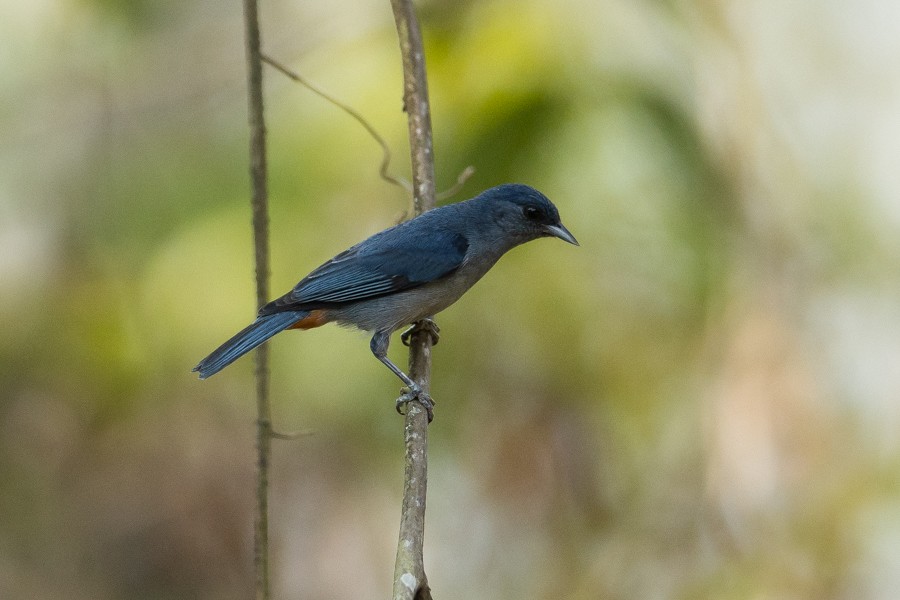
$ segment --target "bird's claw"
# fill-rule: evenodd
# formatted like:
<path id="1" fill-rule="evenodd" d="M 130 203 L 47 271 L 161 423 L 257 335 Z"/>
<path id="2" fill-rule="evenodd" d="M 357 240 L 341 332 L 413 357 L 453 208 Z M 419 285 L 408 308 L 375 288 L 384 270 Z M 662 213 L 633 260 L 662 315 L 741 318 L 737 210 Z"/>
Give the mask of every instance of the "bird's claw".
<path id="1" fill-rule="evenodd" d="M 401 334 L 401 341 L 407 348 L 410 344 L 410 340 L 412 335 L 420 331 L 427 332 L 431 337 L 432 345 L 436 345 L 441 337 L 439 335 L 440 329 L 434 320 L 427 318 L 416 322 Z"/>
<path id="2" fill-rule="evenodd" d="M 408 386 L 401 389 L 401 395 L 396 402 L 396 409 L 399 414 L 406 415 L 405 409 L 406 405 L 413 401 L 417 401 L 426 409 L 429 424 L 433 421 L 434 416 L 433 409 L 435 404 L 430 395 L 425 392 L 417 385 L 415 386 Z"/>

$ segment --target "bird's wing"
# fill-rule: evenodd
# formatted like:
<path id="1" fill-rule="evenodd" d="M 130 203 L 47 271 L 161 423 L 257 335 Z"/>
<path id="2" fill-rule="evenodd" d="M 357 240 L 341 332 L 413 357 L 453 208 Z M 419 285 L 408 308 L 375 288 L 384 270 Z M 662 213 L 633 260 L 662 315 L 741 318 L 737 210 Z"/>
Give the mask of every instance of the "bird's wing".
<path id="1" fill-rule="evenodd" d="M 340 254 L 316 269 L 296 285 L 291 292 L 260 310 L 260 315 L 300 308 L 307 309 L 322 305 L 353 302 L 413 288 L 449 275 L 462 264 L 469 242 L 462 234 L 442 230 L 430 232 L 426 235 L 391 235 L 395 230 L 388 230 Z"/>

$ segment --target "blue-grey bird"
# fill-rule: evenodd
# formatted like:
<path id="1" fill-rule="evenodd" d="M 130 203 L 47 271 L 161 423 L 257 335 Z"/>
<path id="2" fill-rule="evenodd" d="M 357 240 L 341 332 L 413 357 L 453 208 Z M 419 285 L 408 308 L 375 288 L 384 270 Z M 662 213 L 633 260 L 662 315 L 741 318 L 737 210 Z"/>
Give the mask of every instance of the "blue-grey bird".
<path id="1" fill-rule="evenodd" d="M 526 185 L 506 184 L 489 189 L 473 199 L 436 208 L 405 222 L 380 232 L 339 254 L 307 275 L 288 293 L 262 307 L 255 321 L 239 332 L 204 359 L 193 369 L 204 380 L 281 331 L 288 329 L 309 329 L 331 322 L 356 327 L 373 333 L 370 345 L 373 354 L 404 382 L 407 390 L 398 401 L 398 406 L 417 398 L 431 416 L 432 401 L 415 382 L 387 357 L 391 333 L 407 325 L 425 320 L 453 304 L 487 272 L 503 254 L 520 244 L 543 237 L 555 237 L 575 245 L 577 241 L 561 222 L 557 208 L 540 192 Z"/>

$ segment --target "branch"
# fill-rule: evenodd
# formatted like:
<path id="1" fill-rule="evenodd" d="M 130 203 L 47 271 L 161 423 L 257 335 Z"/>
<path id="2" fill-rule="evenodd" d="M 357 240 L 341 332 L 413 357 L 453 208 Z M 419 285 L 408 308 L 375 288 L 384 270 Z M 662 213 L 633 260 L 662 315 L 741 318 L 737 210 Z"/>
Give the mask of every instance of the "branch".
<path id="1" fill-rule="evenodd" d="M 444 200 L 457 194 L 466 182 L 475 172 L 475 168 L 470 165 L 465 168 L 458 176 L 457 181 L 448 189 L 437 194 L 437 200 Z"/>
<path id="2" fill-rule="evenodd" d="M 409 182 L 391 175 L 388 171 L 391 159 L 391 153 L 386 141 L 364 117 L 356 110 L 332 96 L 297 73 L 284 66 L 267 55 L 263 54 L 262 60 L 292 80 L 304 86 L 314 93 L 340 109 L 355 119 L 382 148 L 382 159 L 379 169 L 380 176 L 385 180 L 404 189 L 408 192 L 412 192 Z"/>
<path id="3" fill-rule="evenodd" d="M 382 158 L 379 168 L 379 174 L 381 178 L 390 183 L 402 188 L 412 194 L 412 186 L 408 181 L 390 174 L 389 170 L 392 154 L 387 143 L 370 122 L 355 109 L 333 96 L 304 77 L 264 53 L 261 56 L 262 61 L 275 69 L 293 81 L 305 87 L 312 92 L 338 108 L 356 120 L 382 149 Z M 440 201 L 454 196 L 474 173 L 476 169 L 472 166 L 467 166 L 458 176 L 457 181 L 448 189 L 436 194 L 436 199 Z"/>
<path id="4" fill-rule="evenodd" d="M 407 407 L 405 426 L 405 474 L 404 493 L 394 578 L 393 599 L 431 599 L 423 562 L 425 506 L 427 484 L 427 435 L 428 421 L 425 409 L 417 402 L 410 402 Z M 404 109 L 408 115 L 408 121 L 413 180 L 414 212 L 417 216 L 435 206 L 435 189 L 431 121 L 421 32 L 411 0 L 391 0 L 402 55 L 404 76 Z M 433 338 L 423 328 L 410 338 L 410 376 L 427 392 L 430 387 L 431 347 Z"/>
<path id="5" fill-rule="evenodd" d="M 411 0 L 391 0 L 399 38 L 403 63 L 404 83 L 403 106 L 408 115 L 408 122 L 413 181 L 414 207 L 416 216 L 434 207 L 435 201 L 435 191 L 432 130 L 424 58 L 424 52 L 420 28 Z"/>
<path id="6" fill-rule="evenodd" d="M 269 252 L 267 171 L 266 166 L 265 127 L 263 111 L 262 69 L 257 1 L 253 0 L 243 0 L 248 72 L 248 117 L 250 133 L 249 151 L 252 192 L 251 202 L 254 240 L 256 294 L 257 304 L 260 308 L 266 302 L 269 295 Z M 268 344 L 263 344 L 256 350 L 257 442 L 257 508 L 254 549 L 256 573 L 256 600 L 268 600 L 270 596 L 268 568 L 268 470 L 271 442 L 271 414 L 269 396 Z"/>

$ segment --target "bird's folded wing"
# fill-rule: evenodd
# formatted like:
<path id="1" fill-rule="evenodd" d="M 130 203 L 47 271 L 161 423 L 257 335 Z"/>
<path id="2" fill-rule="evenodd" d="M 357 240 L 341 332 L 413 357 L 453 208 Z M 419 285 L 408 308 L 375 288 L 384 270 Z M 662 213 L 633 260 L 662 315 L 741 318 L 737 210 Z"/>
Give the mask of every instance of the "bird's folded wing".
<path id="1" fill-rule="evenodd" d="M 260 315 L 298 308 L 308 309 L 323 305 L 353 302 L 413 288 L 449 275 L 462 265 L 469 242 L 462 234 L 442 231 L 425 236 L 387 236 L 381 239 L 371 239 L 340 254 L 316 269 L 305 278 L 288 294 L 264 307 Z"/>

